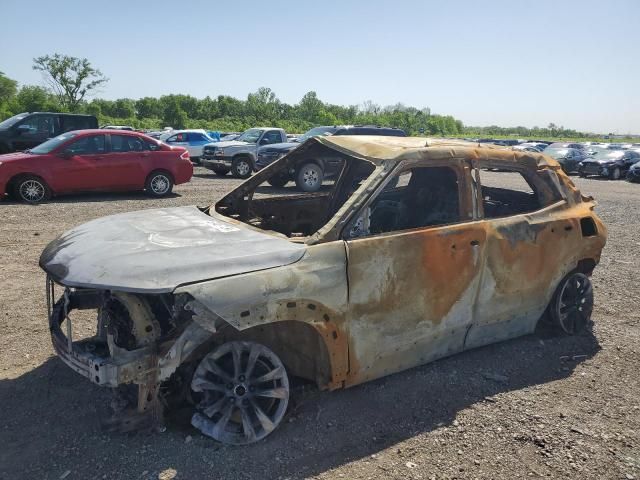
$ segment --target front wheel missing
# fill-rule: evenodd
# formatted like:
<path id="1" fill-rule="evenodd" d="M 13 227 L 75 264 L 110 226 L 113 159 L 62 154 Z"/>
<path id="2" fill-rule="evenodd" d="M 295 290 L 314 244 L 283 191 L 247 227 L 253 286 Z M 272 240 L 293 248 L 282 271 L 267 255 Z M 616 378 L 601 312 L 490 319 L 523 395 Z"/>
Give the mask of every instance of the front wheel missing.
<path id="1" fill-rule="evenodd" d="M 191 386 L 199 400 L 191 423 L 203 433 L 223 443 L 238 445 L 250 444 L 262 439 L 271 433 L 281 422 L 287 408 L 290 392 L 288 377 L 284 366 L 278 357 L 267 347 L 254 342 L 232 341 L 219 346 L 203 358 L 193 375 Z"/>

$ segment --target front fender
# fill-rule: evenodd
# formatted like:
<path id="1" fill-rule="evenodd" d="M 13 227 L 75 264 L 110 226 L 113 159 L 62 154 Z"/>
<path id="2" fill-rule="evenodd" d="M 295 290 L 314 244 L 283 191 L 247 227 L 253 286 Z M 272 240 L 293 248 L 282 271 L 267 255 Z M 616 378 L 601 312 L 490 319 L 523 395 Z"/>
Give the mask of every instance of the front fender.
<path id="1" fill-rule="evenodd" d="M 176 294 L 187 293 L 214 315 L 210 318 L 220 318 L 239 331 L 262 325 L 286 321 L 303 322 L 313 327 L 323 338 L 331 359 L 334 379 L 342 378 L 348 372 L 348 334 L 345 318 L 347 302 L 346 251 L 342 240 L 308 247 L 303 257 L 294 264 L 209 281 L 180 287 L 175 290 Z M 208 316 L 201 316 L 203 322 L 211 321 Z"/>

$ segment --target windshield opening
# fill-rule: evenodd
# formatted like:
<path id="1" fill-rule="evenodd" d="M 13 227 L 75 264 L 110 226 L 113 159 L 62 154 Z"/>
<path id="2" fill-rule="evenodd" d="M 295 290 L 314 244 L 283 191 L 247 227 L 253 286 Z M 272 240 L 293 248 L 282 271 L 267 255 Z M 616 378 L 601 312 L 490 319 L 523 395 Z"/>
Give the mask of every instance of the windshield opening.
<path id="1" fill-rule="evenodd" d="M 256 143 L 258 140 L 263 130 L 259 129 L 249 129 L 241 134 L 236 140 L 248 143 Z"/>
<path id="2" fill-rule="evenodd" d="M 25 118 L 28 114 L 26 113 L 22 113 L 13 116 L 1 122 L 0 123 L 0 129 L 4 129 L 8 128 L 12 126 L 21 120 Z"/>
<path id="3" fill-rule="evenodd" d="M 77 135 L 77 133 L 65 133 L 49 140 L 28 151 L 31 153 L 36 154 L 48 154 L 62 144 Z"/>
<path id="4" fill-rule="evenodd" d="M 314 142 L 297 148 L 295 152 L 271 164 L 259 172 L 215 204 L 215 212 L 266 231 L 279 233 L 293 239 L 305 238 L 314 234 L 332 219 L 343 205 L 351 198 L 354 193 L 371 175 L 375 168 L 373 163 L 348 156 L 318 143 Z M 320 169 L 318 165 L 308 161 L 311 157 L 324 159 L 325 168 Z"/>

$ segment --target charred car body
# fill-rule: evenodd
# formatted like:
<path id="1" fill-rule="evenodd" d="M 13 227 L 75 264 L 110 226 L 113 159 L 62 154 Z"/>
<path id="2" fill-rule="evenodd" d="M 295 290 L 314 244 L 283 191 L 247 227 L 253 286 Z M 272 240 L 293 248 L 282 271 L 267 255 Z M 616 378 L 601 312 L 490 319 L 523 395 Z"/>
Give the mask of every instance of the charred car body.
<path id="1" fill-rule="evenodd" d="M 160 424 L 170 398 L 186 398 L 193 406 L 192 424 L 205 434 L 225 443 L 246 444 L 261 439 L 275 429 L 285 414 L 290 393 L 289 377 L 299 377 L 315 382 L 321 390 L 352 386 L 475 347 L 531 333 L 545 313 L 568 335 L 580 331 L 589 321 L 594 298 L 589 276 L 599 260 L 607 231 L 595 213 L 593 200 L 582 196 L 555 160 L 543 155 L 466 143 L 407 138 L 338 136 L 313 138 L 253 176 L 209 208 L 185 207 L 134 212 L 93 220 L 66 233 L 46 247 L 39 264 L 46 272 L 49 321 L 54 349 L 67 365 L 96 384 L 115 389 L 113 427 L 123 429 Z M 340 155 L 342 163 L 339 175 L 316 192 L 269 188 L 268 180 L 313 155 Z M 73 316 L 81 309 L 97 310 L 97 334 L 91 338 L 73 339 Z M 523 181 L 524 191 L 508 188 L 501 179 L 493 187 L 492 176 L 513 175 Z"/>

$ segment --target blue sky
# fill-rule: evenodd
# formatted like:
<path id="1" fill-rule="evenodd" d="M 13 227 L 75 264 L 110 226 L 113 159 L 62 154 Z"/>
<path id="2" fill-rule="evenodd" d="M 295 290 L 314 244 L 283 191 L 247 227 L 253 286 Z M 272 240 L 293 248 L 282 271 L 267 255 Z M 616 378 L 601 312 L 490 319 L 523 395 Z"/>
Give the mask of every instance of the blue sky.
<path id="1" fill-rule="evenodd" d="M 368 100 L 383 105 L 401 103 L 453 115 L 469 125 L 540 126 L 553 122 L 567 127 L 598 132 L 640 133 L 640 0 L 468 1 L 457 0 L 335 1 L 312 2 L 278 0 L 238 2 L 139 0 L 101 2 L 33 0 L 1 0 L 0 71 L 24 84 L 43 84 L 40 74 L 31 69 L 33 57 L 56 52 L 87 58 L 111 79 L 99 95 L 105 98 L 156 96 L 169 93 L 184 93 L 200 97 L 226 94 L 241 98 L 263 86 L 271 87 L 281 100 L 295 104 L 308 90 L 315 90 L 323 101 L 340 104 L 358 104 Z"/>

